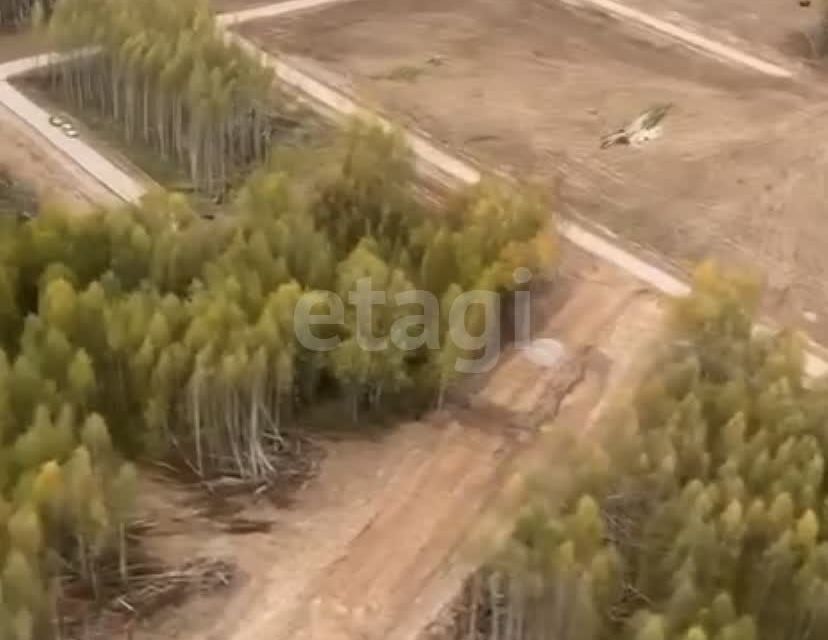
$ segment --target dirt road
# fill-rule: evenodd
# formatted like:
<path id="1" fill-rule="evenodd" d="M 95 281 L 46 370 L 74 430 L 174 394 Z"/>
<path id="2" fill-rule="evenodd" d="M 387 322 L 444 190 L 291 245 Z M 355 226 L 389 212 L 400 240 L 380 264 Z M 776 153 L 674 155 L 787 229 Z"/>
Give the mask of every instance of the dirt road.
<path id="1" fill-rule="evenodd" d="M 6 108 L 0 104 L 0 166 L 11 175 L 31 186 L 42 199 L 65 199 L 75 206 L 89 206 L 94 203 L 113 202 L 118 200 L 94 178 L 72 162 L 46 140 L 42 138 Z"/>
<path id="2" fill-rule="evenodd" d="M 499 366 L 480 385 L 466 407 L 454 405 L 422 422 L 403 425 L 377 440 L 329 442 L 321 475 L 297 496 L 296 505 L 275 514 L 275 527 L 268 533 L 239 538 L 208 534 L 210 542 L 200 553 L 231 555 L 247 576 L 233 593 L 192 601 L 137 637 L 141 640 L 172 638 L 197 640 L 411 640 L 433 619 L 438 609 L 453 595 L 477 559 L 464 545 L 483 509 L 501 490 L 509 473 L 531 455 L 539 427 L 557 416 L 557 428 L 586 429 L 601 398 L 622 382 L 636 352 L 657 330 L 661 310 L 653 295 L 641 290 L 639 284 L 580 254 L 572 254 L 552 293 L 537 298 L 534 317 L 546 319 L 536 327 L 536 336 L 559 339 L 565 346 L 564 356 L 555 366 L 542 366 L 520 351 L 505 351 Z"/>

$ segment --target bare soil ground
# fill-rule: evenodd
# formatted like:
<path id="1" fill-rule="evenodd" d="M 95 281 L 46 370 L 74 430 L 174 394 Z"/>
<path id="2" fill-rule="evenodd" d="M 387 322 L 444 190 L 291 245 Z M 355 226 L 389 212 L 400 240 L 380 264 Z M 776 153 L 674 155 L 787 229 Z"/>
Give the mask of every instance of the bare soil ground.
<path id="1" fill-rule="evenodd" d="M 661 310 L 654 296 L 590 258 L 572 254 L 550 293 L 539 295 L 535 312 L 546 321 L 536 327 L 538 337 L 553 337 L 565 344 L 565 356 L 553 366 L 542 366 L 518 350 L 507 350 L 496 368 L 467 403 L 455 404 L 421 422 L 405 424 L 376 439 L 345 439 L 325 442 L 326 456 L 319 475 L 297 494 L 293 505 L 280 511 L 265 503 L 248 507 L 252 518 L 273 520 L 271 531 L 242 536 L 224 533 L 212 522 L 193 514 L 187 502 L 168 492 L 146 491 L 148 510 L 160 523 L 152 549 L 172 561 L 185 556 L 223 558 L 238 564 L 241 573 L 232 588 L 191 600 L 139 630 L 135 639 L 266 640 L 406 640 L 416 637 L 456 592 L 479 558 L 465 545 L 477 519 L 502 488 L 509 474 L 532 458 L 540 427 L 555 420 L 558 428 L 584 429 L 593 419 L 600 399 L 626 380 L 635 355 L 657 331 Z"/>
<path id="2" fill-rule="evenodd" d="M 94 178 L 72 162 L 7 109 L 0 104 L 0 167 L 16 180 L 27 185 L 36 192 L 41 200 L 59 199 L 64 200 L 79 208 L 87 207 L 95 203 L 116 202 L 115 196 Z"/>
<path id="3" fill-rule="evenodd" d="M 828 124 L 828 111 L 820 88 L 771 79 L 721 64 L 593 12 L 567 9 L 554 0 L 362 0 L 313 12 L 240 26 L 240 31 L 267 50 L 286 53 L 296 64 L 327 69 L 369 106 L 378 106 L 407 125 L 421 128 L 446 145 L 512 174 L 560 185 L 565 213 L 585 215 L 632 241 L 652 249 L 684 266 L 709 256 L 758 268 L 768 276 L 770 302 L 777 318 L 787 323 L 802 322 L 802 313 L 817 312 L 819 322 L 806 327 L 816 338 L 828 337 L 828 255 L 824 250 L 828 236 L 821 209 L 826 193 L 823 168 L 828 152 L 820 139 Z M 599 137 L 629 122 L 647 107 L 666 101 L 674 105 L 664 123 L 664 136 L 640 149 L 621 147 L 599 150 Z"/>
<path id="4" fill-rule="evenodd" d="M 28 30 L 0 29 L 0 63 L 34 55 L 48 51 L 49 48 L 45 38 Z"/>
<path id="5" fill-rule="evenodd" d="M 822 4 L 821 0 L 812 0 L 810 7 L 800 7 L 798 0 L 728 0 L 724 2 L 705 2 L 697 0 L 624 0 L 624 4 L 722 42 L 743 47 L 770 58 L 789 57 L 802 57 L 811 53 L 808 38 L 814 34 L 819 23 Z"/>

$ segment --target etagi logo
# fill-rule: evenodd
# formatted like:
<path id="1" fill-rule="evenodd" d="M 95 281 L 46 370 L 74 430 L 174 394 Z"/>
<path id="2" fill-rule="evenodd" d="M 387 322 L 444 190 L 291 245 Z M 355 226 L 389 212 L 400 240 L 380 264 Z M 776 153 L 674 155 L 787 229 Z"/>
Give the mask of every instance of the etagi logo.
<path id="1" fill-rule="evenodd" d="M 481 373 L 493 369 L 501 352 L 501 294 L 487 290 L 473 290 L 462 292 L 449 301 L 440 301 L 433 293 L 423 290 L 408 290 L 396 293 L 391 301 L 386 290 L 375 289 L 370 276 L 357 279 L 354 287 L 347 295 L 347 306 L 340 296 L 333 292 L 308 292 L 300 298 L 294 310 L 294 328 L 298 342 L 307 349 L 316 352 L 334 351 L 342 342 L 341 335 L 345 327 L 360 349 L 369 352 L 383 351 L 392 348 L 402 351 L 410 351 L 425 348 L 433 350 L 446 349 L 456 354 L 455 369 L 461 373 Z M 533 275 L 528 268 L 517 268 L 512 276 L 517 288 L 513 293 L 515 346 L 524 350 L 531 344 L 531 292 L 527 289 Z"/>

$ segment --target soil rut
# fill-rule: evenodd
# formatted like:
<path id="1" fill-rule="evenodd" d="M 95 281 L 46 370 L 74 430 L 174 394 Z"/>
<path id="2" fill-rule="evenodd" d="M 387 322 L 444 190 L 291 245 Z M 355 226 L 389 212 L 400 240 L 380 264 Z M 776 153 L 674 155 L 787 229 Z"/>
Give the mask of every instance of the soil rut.
<path id="1" fill-rule="evenodd" d="M 440 599 L 451 593 L 471 566 L 463 545 L 485 506 L 498 495 L 508 473 L 531 446 L 539 427 L 557 416 L 572 428 L 586 428 L 592 417 L 592 411 L 603 395 L 613 371 L 624 369 L 633 356 L 619 344 L 617 318 L 625 318 L 628 335 L 647 322 L 657 322 L 657 315 L 649 312 L 657 304 L 653 296 L 643 295 L 635 282 L 614 277 L 614 286 L 584 280 L 576 282 L 556 314 L 537 331 L 538 337 L 552 337 L 563 343 L 567 354 L 555 367 L 542 367 L 528 360 L 521 352 L 512 348 L 466 407 L 453 407 L 433 415 L 428 423 L 416 428 L 432 430 L 435 436 L 426 450 L 411 450 L 400 457 L 385 480 L 385 489 L 372 499 L 368 516 L 347 543 L 317 571 L 309 570 L 305 586 L 290 599 L 290 607 L 282 606 L 267 592 L 249 600 L 246 616 L 232 632 L 222 630 L 221 640 L 401 640 L 415 636 L 428 622 Z M 603 349 L 614 343 L 611 359 Z"/>

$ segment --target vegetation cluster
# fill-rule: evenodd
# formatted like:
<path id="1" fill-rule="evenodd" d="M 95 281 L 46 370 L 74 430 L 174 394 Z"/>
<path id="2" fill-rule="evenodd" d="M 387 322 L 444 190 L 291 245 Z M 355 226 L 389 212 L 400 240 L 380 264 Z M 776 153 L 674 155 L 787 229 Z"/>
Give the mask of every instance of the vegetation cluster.
<path id="1" fill-rule="evenodd" d="M 0 640 L 36 640 L 62 637 L 64 595 L 70 585 L 80 585 L 98 600 L 103 596 L 102 567 L 117 566 L 122 589 L 129 589 L 128 529 L 138 483 L 134 462 L 148 458 L 172 460 L 202 478 L 228 477 L 262 484 L 275 477 L 293 433 L 307 429 L 320 405 L 335 407 L 342 423 L 440 404 L 457 376 L 456 360 L 469 354 L 450 339 L 452 303 L 466 290 L 508 293 L 517 286 L 512 274 L 519 266 L 540 273 L 556 261 L 557 251 L 545 197 L 490 181 L 437 205 L 425 204 L 415 183 L 409 151 L 398 136 L 358 123 L 326 150 L 271 150 L 271 75 L 258 62 L 224 40 L 203 0 L 63 0 L 53 4 L 13 1 L 15 23 L 26 19 L 46 30 L 62 54 L 50 68 L 51 88 L 78 111 L 95 113 L 119 126 L 127 143 L 153 147 L 160 157 L 183 167 L 198 190 L 222 195 L 241 173 L 250 175 L 226 210 L 206 218 L 198 205 L 177 194 L 152 193 L 140 205 L 77 215 L 56 203 L 45 205 L 34 219 L 0 218 Z M 417 304 L 397 305 L 397 294 L 424 289 L 438 301 L 438 347 L 394 339 L 380 352 L 361 348 L 359 318 L 348 308 L 343 323 L 297 328 L 295 308 L 301 298 L 321 315 L 332 308 L 334 298 L 345 300 L 365 278 L 388 302 L 373 309 L 370 334 L 388 339 L 404 317 L 424 317 Z M 312 351 L 296 338 L 303 331 L 340 340 L 331 352 Z M 462 321 L 472 335 L 500 329 L 486 324 L 484 310 L 473 307 Z M 408 324 L 405 336 L 413 341 L 425 327 Z"/>
<path id="2" fill-rule="evenodd" d="M 824 383 L 805 380 L 802 345 L 792 332 L 754 333 L 752 323 L 757 301 L 757 287 L 705 264 L 697 274 L 694 295 L 676 302 L 669 341 L 645 373 L 629 404 L 611 417 L 596 444 L 594 435 L 556 443 L 555 456 L 571 459 L 528 478 L 521 486 L 517 521 L 495 558 L 474 580 L 467 595 L 468 614 L 458 637 L 516 639 L 747 640 L 817 639 L 828 636 L 828 506 L 825 465 L 828 448 L 828 394 Z"/>
<path id="3" fill-rule="evenodd" d="M 93 112 L 120 126 L 127 146 L 140 143 L 154 149 L 163 159 L 183 168 L 196 189 L 214 195 L 223 194 L 242 172 L 261 163 L 268 154 L 272 130 L 270 98 L 272 79 L 270 71 L 235 45 L 227 42 L 220 32 L 206 0 L 141 0 L 62 0 L 55 6 L 47 27 L 51 42 L 66 59 L 51 66 L 51 88 L 62 101 L 83 112 Z"/>
<path id="4" fill-rule="evenodd" d="M 543 198 L 487 183 L 439 207 L 425 208 L 415 191 L 408 151 L 398 138 L 358 124 L 324 154 L 289 153 L 253 175 L 227 213 L 212 220 L 200 216 L 183 196 L 157 193 L 138 206 L 75 216 L 52 204 L 31 221 L 5 220 L 0 240 L 0 498 L 0 638 L 47 638 L 57 627 L 60 576 L 71 575 L 95 588 L 96 568 L 103 558 L 125 552 L 124 532 L 135 484 L 135 470 L 123 459 L 172 456 L 203 477 L 228 476 L 259 481 L 270 477 L 290 429 L 301 429 L 309 410 L 323 403 L 342 403 L 344 416 L 432 404 L 456 376 L 454 362 L 460 351 L 443 338 L 440 349 L 394 347 L 373 352 L 358 347 L 356 318 L 347 311 L 344 324 L 311 328 L 312 333 L 338 334 L 340 345 L 330 352 L 308 351 L 297 339 L 294 310 L 299 297 L 307 294 L 322 313 L 334 294 L 346 300 L 360 278 L 369 278 L 372 289 L 388 293 L 389 304 L 374 309 L 372 334 L 387 337 L 399 315 L 413 310 L 391 304 L 395 293 L 420 288 L 434 293 L 443 307 L 470 288 L 508 292 L 516 266 L 542 271 L 555 259 L 555 247 Z M 471 332 L 496 329 L 479 325 L 480 317 L 472 311 L 465 320 Z M 439 332 L 445 338 L 448 317 L 441 313 Z M 127 581 L 126 558 L 119 558 Z"/>

